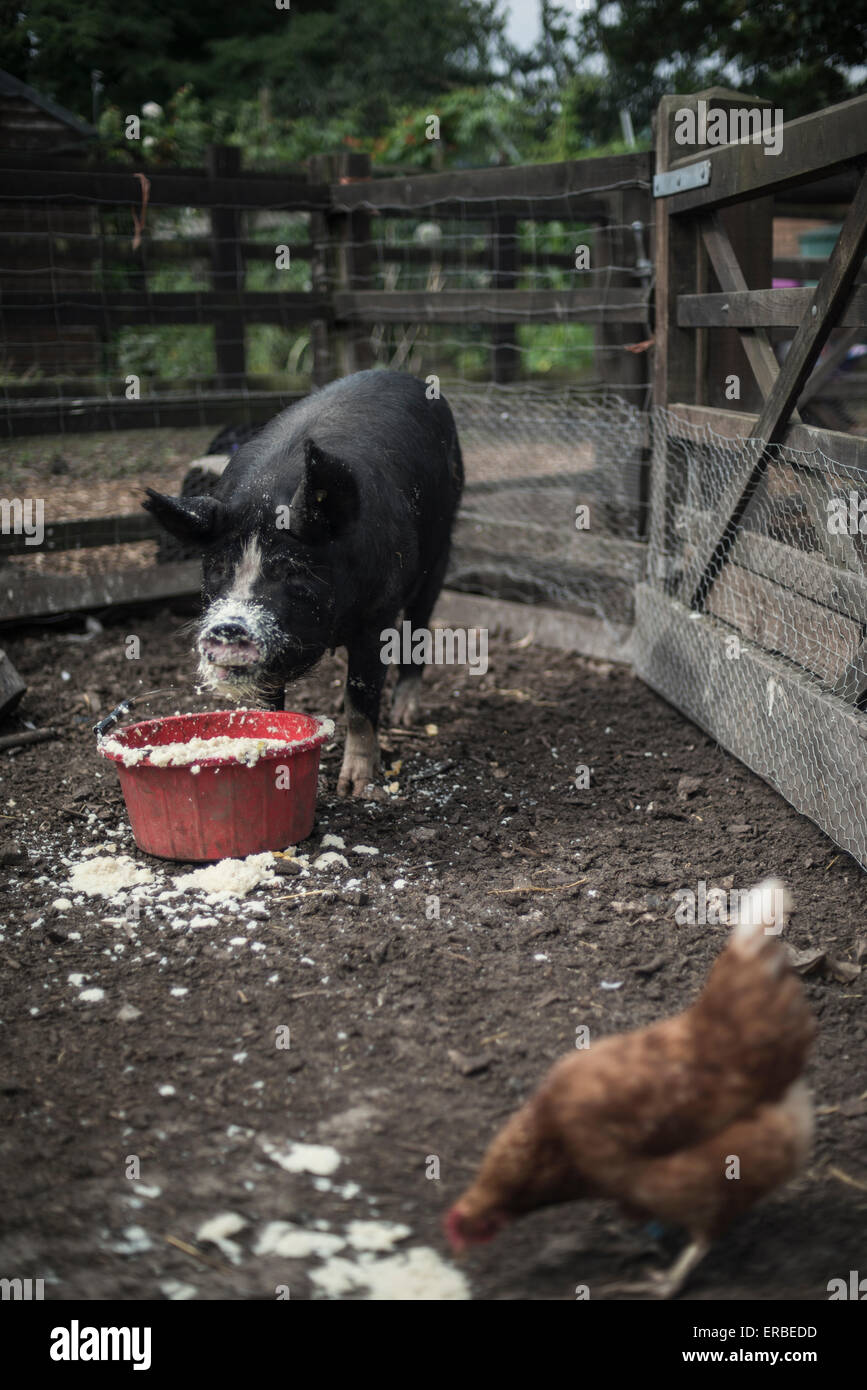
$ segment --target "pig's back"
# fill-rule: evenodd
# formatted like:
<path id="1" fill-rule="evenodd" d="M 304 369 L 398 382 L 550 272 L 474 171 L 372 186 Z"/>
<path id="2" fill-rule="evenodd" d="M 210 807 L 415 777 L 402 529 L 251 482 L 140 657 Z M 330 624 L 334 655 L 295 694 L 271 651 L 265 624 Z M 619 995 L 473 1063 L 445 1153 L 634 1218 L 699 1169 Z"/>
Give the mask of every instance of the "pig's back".
<path id="1" fill-rule="evenodd" d="M 405 373 L 369 370 L 333 382 L 282 412 L 232 458 L 223 475 L 227 493 L 265 488 L 277 494 L 293 491 L 300 479 L 304 462 L 304 444 L 308 439 L 349 466 L 359 482 L 363 503 L 382 504 L 384 490 L 396 500 L 401 495 L 417 510 L 452 516 L 459 499 L 462 481 L 461 459 L 454 420 L 445 398 L 428 400 L 424 383 Z"/>

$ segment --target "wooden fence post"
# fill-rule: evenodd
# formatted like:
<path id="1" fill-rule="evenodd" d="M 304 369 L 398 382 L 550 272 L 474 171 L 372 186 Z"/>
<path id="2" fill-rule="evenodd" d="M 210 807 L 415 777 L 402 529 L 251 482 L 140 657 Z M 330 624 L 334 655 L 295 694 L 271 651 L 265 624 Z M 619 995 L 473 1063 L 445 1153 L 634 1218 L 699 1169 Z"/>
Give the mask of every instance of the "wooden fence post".
<path id="1" fill-rule="evenodd" d="M 697 364 L 700 358 L 693 331 L 677 326 L 677 296 L 697 292 L 700 236 L 695 218 L 670 215 L 667 197 L 655 198 L 655 296 L 656 310 L 653 379 L 654 406 L 666 407 L 672 402 L 694 402 L 697 394 Z M 668 562 L 674 542 L 674 508 L 684 481 L 677 474 L 682 471 L 665 427 L 654 430 L 650 492 L 649 561 L 651 578 L 663 582 L 668 578 Z M 667 172 L 678 160 L 695 153 L 698 147 L 674 141 L 676 113 L 698 99 L 688 95 L 665 95 L 657 107 L 655 135 L 657 173 Z"/>
<path id="2" fill-rule="evenodd" d="M 608 289 L 617 287 L 649 290 L 651 268 L 649 262 L 644 277 L 639 272 L 639 245 L 645 259 L 651 255 L 652 220 L 649 210 L 649 194 L 647 188 L 626 188 L 606 195 L 607 215 L 605 225 L 597 224 L 596 235 L 591 244 L 591 281 L 603 303 Z M 639 334 L 635 325 L 601 322 L 595 329 L 596 375 L 613 393 L 620 394 L 638 410 L 645 411 L 648 403 L 650 350 L 628 352 L 626 344 L 636 345 L 640 336 L 650 338 L 649 322 L 652 308 L 647 305 L 648 327 L 644 335 Z M 631 454 L 623 452 L 614 496 L 623 520 L 630 534 L 642 535 L 646 533 L 650 462 L 649 448 L 641 447 Z"/>
<path id="3" fill-rule="evenodd" d="M 337 218 L 337 258 L 338 288 L 347 291 L 371 291 L 374 262 L 371 238 L 371 219 L 368 211 L 352 211 Z M 369 328 L 362 325 L 344 327 L 340 336 L 340 362 L 342 374 L 346 375 L 374 366 L 374 357 Z M 370 178 L 370 157 L 366 153 L 344 152 L 337 158 L 337 175 L 339 183 Z"/>
<path id="4" fill-rule="evenodd" d="M 519 273 L 519 257 L 518 218 L 509 214 L 495 217 L 491 222 L 492 254 L 492 269 L 491 288 L 497 290 L 512 290 L 517 288 Z M 515 323 L 495 325 L 491 331 L 492 380 L 501 385 L 514 381 L 520 373 L 520 354 Z"/>
<path id="5" fill-rule="evenodd" d="M 316 210 L 310 213 L 310 240 L 312 245 L 311 268 L 312 289 L 318 299 L 330 298 L 336 287 L 336 259 L 334 249 L 334 217 L 327 212 Z M 321 318 L 313 318 L 310 325 L 312 360 L 312 378 L 314 386 L 319 389 L 337 376 L 328 320 Z M 336 160 L 333 155 L 317 155 L 307 160 L 311 182 L 331 184 L 335 179 Z"/>
<path id="6" fill-rule="evenodd" d="M 244 266 L 241 244 L 241 213 L 237 208 L 215 205 L 211 209 L 212 245 L 212 285 L 214 292 L 219 294 L 224 304 L 230 305 L 233 295 L 242 293 L 244 288 Z M 246 383 L 245 325 L 243 313 L 229 309 L 219 311 L 214 321 L 215 349 L 218 388 L 222 390 L 243 390 Z M 208 148 L 206 160 L 207 172 L 211 178 L 230 177 L 239 173 L 241 166 L 241 152 L 239 148 L 214 144 Z"/>

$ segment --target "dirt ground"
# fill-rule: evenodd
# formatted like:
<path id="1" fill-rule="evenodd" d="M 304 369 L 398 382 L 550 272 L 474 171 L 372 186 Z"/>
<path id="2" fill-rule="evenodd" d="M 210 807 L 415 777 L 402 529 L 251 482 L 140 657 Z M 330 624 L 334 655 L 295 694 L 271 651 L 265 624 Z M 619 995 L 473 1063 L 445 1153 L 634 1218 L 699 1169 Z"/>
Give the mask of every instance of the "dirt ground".
<path id="1" fill-rule="evenodd" d="M 726 937 L 725 927 L 674 923 L 674 890 L 706 884 L 743 889 L 768 872 L 784 876 L 796 897 L 788 941 L 857 964 L 864 931 L 865 880 L 857 866 L 771 790 L 622 669 L 494 638 L 485 677 L 448 667 L 428 670 L 422 728 L 383 739 L 392 790 L 369 802 L 338 802 L 334 792 L 343 736 L 326 749 L 313 849 L 326 833 L 344 838 L 348 863 L 252 893 L 238 912 L 149 901 L 138 922 L 65 886 L 68 865 L 108 837 L 163 878 L 184 871 L 134 849 L 113 770 L 96 757 L 91 723 L 132 689 L 175 688 L 155 709 L 195 708 L 186 683 L 193 667 L 181 612 L 132 615 L 83 641 L 81 623 L 4 636 L 4 646 L 29 685 L 23 716 L 58 730 L 59 739 L 0 755 L 3 858 L 24 847 L 27 862 L 7 865 L 1 893 L 0 1274 L 45 1279 L 47 1299 L 263 1299 L 329 1296 L 324 1280 L 334 1250 L 361 1272 L 342 1297 L 368 1298 L 364 1260 L 352 1245 L 352 1222 L 389 1221 L 410 1228 L 395 1251 L 434 1250 L 445 1263 L 425 1266 L 441 1297 L 455 1296 L 454 1268 L 441 1236 L 442 1213 L 467 1181 L 493 1131 L 587 1023 L 594 1037 L 653 1021 L 690 1003 Z M 807 1174 L 748 1216 L 710 1253 L 684 1298 L 825 1300 L 828 1280 L 864 1268 L 867 1190 L 864 976 L 818 969 L 804 979 L 821 1028 L 810 1072 L 819 1110 L 816 1149 Z M 667 1263 L 680 1246 L 677 1232 L 657 1237 L 601 1203 L 534 1213 L 459 1264 L 472 1299 L 565 1300 Z M 294 687 L 291 705 L 318 714 L 332 708 L 341 673 L 332 660 Z M 307 1153 L 290 1142 L 333 1147 L 341 1160 L 332 1174 L 295 1171 Z M 331 1251 L 300 1254 L 276 1221 L 332 1238 Z M 127 635 L 141 637 L 141 661 L 124 660 Z M 590 788 L 575 788 L 576 767 L 592 768 Z"/>

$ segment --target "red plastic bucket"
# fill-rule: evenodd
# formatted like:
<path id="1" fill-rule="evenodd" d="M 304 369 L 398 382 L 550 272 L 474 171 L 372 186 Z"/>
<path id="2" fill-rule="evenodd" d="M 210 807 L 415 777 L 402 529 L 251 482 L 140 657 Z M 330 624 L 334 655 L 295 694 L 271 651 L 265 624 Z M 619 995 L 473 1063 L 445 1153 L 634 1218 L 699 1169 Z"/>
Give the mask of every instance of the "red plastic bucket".
<path id="1" fill-rule="evenodd" d="M 307 838 L 313 827 L 321 746 L 333 733 L 333 722 L 298 713 L 247 710 L 188 714 L 145 721 L 110 732 L 105 736 L 127 750 L 222 736 L 265 739 L 266 745 L 253 765 L 221 757 L 200 757 L 193 765 L 155 765 L 146 757 L 135 765 L 125 766 L 122 753 L 98 745 L 101 754 L 115 763 L 136 844 L 148 854 L 183 861 L 219 860 L 279 849 Z M 267 747 L 280 740 L 282 747 Z"/>

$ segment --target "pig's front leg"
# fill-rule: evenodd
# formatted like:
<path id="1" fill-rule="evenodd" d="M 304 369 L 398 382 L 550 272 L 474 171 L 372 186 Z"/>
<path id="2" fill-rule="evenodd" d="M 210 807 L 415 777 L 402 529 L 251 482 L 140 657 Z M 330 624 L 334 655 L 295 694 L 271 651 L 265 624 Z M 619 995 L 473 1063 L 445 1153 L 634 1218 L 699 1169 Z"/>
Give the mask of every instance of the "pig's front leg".
<path id="1" fill-rule="evenodd" d="M 347 732 L 344 756 L 337 788 L 339 796 L 362 796 L 374 778 L 379 766 L 379 746 L 376 732 L 382 688 L 385 680 L 386 668 L 381 659 L 380 645 L 377 635 L 372 635 L 366 640 L 347 647 L 348 671 L 345 693 L 345 708 L 347 720 Z"/>

